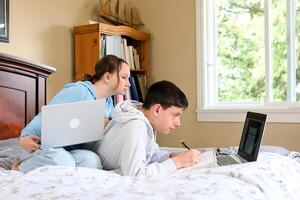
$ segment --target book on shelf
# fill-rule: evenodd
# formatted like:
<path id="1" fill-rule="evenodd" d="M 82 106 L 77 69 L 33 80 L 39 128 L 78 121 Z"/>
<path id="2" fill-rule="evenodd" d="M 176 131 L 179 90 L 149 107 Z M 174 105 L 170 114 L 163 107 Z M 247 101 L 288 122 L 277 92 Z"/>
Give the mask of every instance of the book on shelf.
<path id="1" fill-rule="evenodd" d="M 100 52 L 98 53 L 100 53 L 100 57 L 102 57 L 106 55 L 106 35 L 100 35 L 100 46 L 101 44 L 100 48 Z"/>
<path id="2" fill-rule="evenodd" d="M 121 58 L 122 54 L 121 51 L 121 36 L 114 36 L 106 35 L 106 55 L 114 55 L 120 58 Z"/>
<path id="3" fill-rule="evenodd" d="M 129 88 L 125 93 L 125 98 L 123 99 L 127 100 L 131 100 L 131 93 Z"/>
<path id="4" fill-rule="evenodd" d="M 131 75 L 129 78 L 130 85 L 131 83 L 130 91 L 131 95 L 131 99 L 134 100 L 139 101 L 138 93 L 137 90 L 134 79 Z"/>
<path id="5" fill-rule="evenodd" d="M 125 95 L 119 94 L 117 95 L 112 95 L 111 97 L 113 101 L 113 105 L 115 106 L 119 103 L 123 102 L 124 101 Z"/>
<path id="6" fill-rule="evenodd" d="M 138 80 L 138 75 L 134 75 L 131 77 L 133 77 L 135 84 L 136 89 L 138 96 L 138 100 L 141 102 L 143 102 L 143 98 L 141 90 L 141 86 Z"/>
<path id="7" fill-rule="evenodd" d="M 139 56 L 136 49 L 134 47 L 133 49 L 133 55 L 134 65 L 135 69 L 140 70 Z"/>
<path id="8" fill-rule="evenodd" d="M 141 94 L 144 101 L 146 93 L 147 92 L 146 83 L 146 76 L 142 75 L 137 75 L 138 82 L 141 90 Z"/>
<path id="9" fill-rule="evenodd" d="M 124 55 L 123 59 L 128 63 L 129 58 L 129 54 L 127 44 L 127 39 L 126 38 L 122 38 L 123 41 L 122 46 L 123 44 L 122 48 L 124 53 Z"/>
<path id="10" fill-rule="evenodd" d="M 121 58 L 126 61 L 125 57 L 126 59 L 126 57 L 124 45 L 124 40 L 127 40 L 123 38 L 121 38 Z"/>
<path id="11" fill-rule="evenodd" d="M 134 65 L 133 50 L 133 46 L 128 45 L 130 46 L 128 46 L 129 58 L 129 63 L 128 63 L 131 67 L 132 69 L 136 69 Z"/>

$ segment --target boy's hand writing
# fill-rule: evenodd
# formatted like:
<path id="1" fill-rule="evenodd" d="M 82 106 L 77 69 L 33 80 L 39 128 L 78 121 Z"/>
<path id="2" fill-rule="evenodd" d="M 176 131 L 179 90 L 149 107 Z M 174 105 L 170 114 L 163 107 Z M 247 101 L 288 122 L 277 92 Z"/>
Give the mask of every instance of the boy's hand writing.
<path id="1" fill-rule="evenodd" d="M 177 168 L 178 169 L 182 168 L 189 167 L 196 165 L 200 160 L 201 153 L 197 150 L 193 149 L 190 150 L 178 153 L 173 154 L 172 152 L 171 157 L 171 158 L 174 162 Z"/>

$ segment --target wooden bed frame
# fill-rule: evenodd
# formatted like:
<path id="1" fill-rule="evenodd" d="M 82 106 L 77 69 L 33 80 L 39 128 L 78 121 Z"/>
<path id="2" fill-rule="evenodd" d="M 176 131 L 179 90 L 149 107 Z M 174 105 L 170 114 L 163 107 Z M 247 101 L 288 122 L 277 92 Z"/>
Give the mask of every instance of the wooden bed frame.
<path id="1" fill-rule="evenodd" d="M 22 128 L 40 111 L 41 106 L 46 104 L 46 81 L 49 75 L 55 72 L 55 68 L 42 64 L 37 63 L 17 57 L 1 53 L 0 54 L 0 140 L 9 138 L 18 137 Z"/>

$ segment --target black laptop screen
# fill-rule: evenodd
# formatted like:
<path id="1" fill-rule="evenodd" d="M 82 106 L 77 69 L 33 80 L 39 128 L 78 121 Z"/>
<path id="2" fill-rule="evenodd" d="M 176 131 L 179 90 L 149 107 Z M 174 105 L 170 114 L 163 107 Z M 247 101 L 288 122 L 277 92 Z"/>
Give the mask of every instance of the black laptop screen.
<path id="1" fill-rule="evenodd" d="M 249 161 L 255 161 L 257 158 L 258 153 L 260 146 L 262 138 L 266 117 L 265 115 L 261 115 L 257 113 L 250 113 L 250 115 L 252 115 L 256 114 L 256 116 L 249 116 L 249 113 L 248 113 L 245 121 L 244 128 L 239 148 L 239 152 L 238 154 L 244 158 Z"/>

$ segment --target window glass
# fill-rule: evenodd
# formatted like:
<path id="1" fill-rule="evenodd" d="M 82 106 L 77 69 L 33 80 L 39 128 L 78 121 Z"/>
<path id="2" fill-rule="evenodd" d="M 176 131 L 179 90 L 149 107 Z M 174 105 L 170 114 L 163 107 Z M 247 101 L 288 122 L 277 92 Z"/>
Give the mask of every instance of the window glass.
<path id="1" fill-rule="evenodd" d="M 225 0 L 221 1 L 216 1 L 217 11 L 217 67 L 218 102 L 264 102 L 265 84 L 265 74 L 264 59 L 265 55 L 264 40 L 264 17 L 263 6 L 260 0 L 237 1 L 237 0 Z"/>

